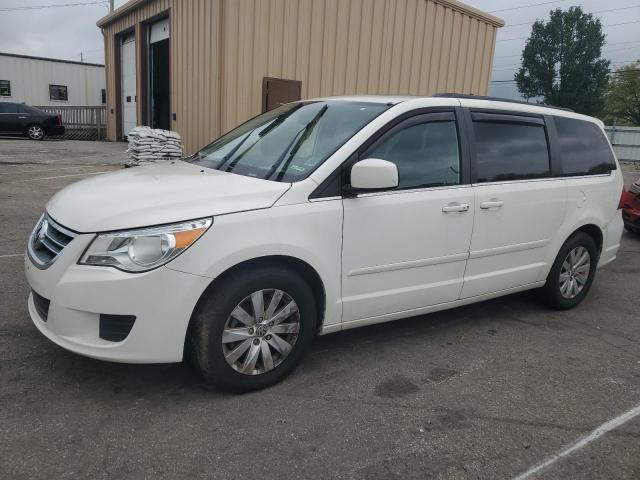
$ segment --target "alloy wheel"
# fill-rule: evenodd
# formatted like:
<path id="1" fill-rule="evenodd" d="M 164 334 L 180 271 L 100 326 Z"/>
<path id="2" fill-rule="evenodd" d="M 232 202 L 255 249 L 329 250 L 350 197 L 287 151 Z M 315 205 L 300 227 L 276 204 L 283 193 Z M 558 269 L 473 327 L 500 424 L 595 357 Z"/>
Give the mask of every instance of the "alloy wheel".
<path id="1" fill-rule="evenodd" d="M 28 130 L 28 134 L 31 139 L 38 140 L 42 138 L 44 134 L 43 128 L 37 125 L 31 125 Z"/>
<path id="2" fill-rule="evenodd" d="M 255 292 L 245 298 L 234 308 L 226 321 L 222 337 L 222 347 L 224 356 L 227 362 L 234 370 L 247 375 L 257 375 L 265 373 L 275 368 L 284 361 L 291 352 L 297 340 L 300 329 L 300 314 L 298 306 L 291 296 L 282 290 L 274 289 L 263 289 Z"/>
<path id="3" fill-rule="evenodd" d="M 559 278 L 559 286 L 561 295 L 567 299 L 573 299 L 583 290 L 589 278 L 591 263 L 591 258 L 588 250 L 582 246 L 578 246 L 569 252 L 562 265 Z"/>

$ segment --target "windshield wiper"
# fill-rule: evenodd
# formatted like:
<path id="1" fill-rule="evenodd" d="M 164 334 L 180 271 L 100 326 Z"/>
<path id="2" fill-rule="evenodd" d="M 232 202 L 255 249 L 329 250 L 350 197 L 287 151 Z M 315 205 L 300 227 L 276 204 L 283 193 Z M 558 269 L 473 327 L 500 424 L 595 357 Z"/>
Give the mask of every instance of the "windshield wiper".
<path id="1" fill-rule="evenodd" d="M 303 105 L 300 103 L 289 110 L 276 117 L 275 120 L 268 125 L 258 133 L 258 139 L 235 159 L 231 162 L 225 171 L 230 172 L 244 156 L 247 153 L 265 136 L 279 125 L 283 123 L 288 117 Z M 243 140 L 228 154 L 224 158 L 222 163 L 218 167 L 219 170 L 236 152 L 244 142 L 255 130 L 251 130 Z"/>
<path id="2" fill-rule="evenodd" d="M 327 110 L 329 105 L 325 104 L 308 124 L 301 130 L 302 134 L 296 143 L 291 147 L 286 149 L 278 159 L 272 166 L 266 178 L 270 178 L 278 169 L 286 157 L 287 159 L 282 169 L 275 180 L 281 181 L 295 155 L 304 143 L 309 137 L 313 129 L 317 124 Z M 290 154 L 287 156 L 287 151 Z M 296 134 L 294 141 L 297 136 Z"/>
<path id="3" fill-rule="evenodd" d="M 244 138 L 223 157 L 220 163 L 217 167 L 217 169 L 221 169 L 221 168 L 238 150 L 245 142 L 249 137 L 253 131 L 253 129 L 246 134 Z"/>
<path id="4" fill-rule="evenodd" d="M 272 122 L 259 132 L 258 134 L 259 138 L 264 136 L 287 119 L 291 115 L 303 105 L 301 102 L 287 111 L 277 116 L 273 122 Z"/>

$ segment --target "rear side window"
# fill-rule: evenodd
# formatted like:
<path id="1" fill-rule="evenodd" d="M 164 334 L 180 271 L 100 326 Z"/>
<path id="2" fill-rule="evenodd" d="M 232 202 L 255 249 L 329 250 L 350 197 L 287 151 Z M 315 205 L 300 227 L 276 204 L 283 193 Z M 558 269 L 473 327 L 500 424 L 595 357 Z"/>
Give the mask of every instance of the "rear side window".
<path id="1" fill-rule="evenodd" d="M 18 113 L 18 105 L 13 103 L 0 103 L 0 113 Z"/>
<path id="2" fill-rule="evenodd" d="M 516 180 L 548 177 L 550 173 L 549 151 L 545 129 L 543 123 L 511 123 L 503 121 L 473 121 L 476 144 L 476 174 L 478 183 L 486 182 Z"/>
<path id="3" fill-rule="evenodd" d="M 567 176 L 605 174 L 616 169 L 615 161 L 609 145 L 602 130 L 596 124 L 586 121 L 560 117 L 553 117 L 558 134 L 561 157 L 562 173 Z"/>
<path id="4" fill-rule="evenodd" d="M 400 189 L 421 188 L 459 184 L 460 160 L 457 131 L 455 121 L 435 121 L 413 125 L 397 131 L 391 134 L 366 154 L 366 157 L 387 160 L 396 164 L 398 168 Z"/>

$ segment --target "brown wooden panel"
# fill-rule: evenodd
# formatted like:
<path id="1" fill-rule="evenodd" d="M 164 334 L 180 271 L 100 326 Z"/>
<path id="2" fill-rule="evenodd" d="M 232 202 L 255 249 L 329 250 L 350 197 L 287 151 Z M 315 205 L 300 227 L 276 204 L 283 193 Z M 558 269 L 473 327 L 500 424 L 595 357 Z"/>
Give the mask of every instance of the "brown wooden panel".
<path id="1" fill-rule="evenodd" d="M 297 80 L 281 79 L 269 77 L 263 77 L 262 111 L 266 112 L 287 103 L 301 99 L 301 94 L 302 82 Z"/>

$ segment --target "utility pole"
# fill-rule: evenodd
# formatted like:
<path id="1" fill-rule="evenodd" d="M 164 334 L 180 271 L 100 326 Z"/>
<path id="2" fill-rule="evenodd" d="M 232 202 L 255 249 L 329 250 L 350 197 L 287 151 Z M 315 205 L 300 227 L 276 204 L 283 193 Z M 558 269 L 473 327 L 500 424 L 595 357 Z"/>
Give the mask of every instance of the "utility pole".
<path id="1" fill-rule="evenodd" d="M 113 12 L 114 8 L 114 0 L 109 0 L 109 12 Z"/>
<path id="2" fill-rule="evenodd" d="M 80 61 L 83 62 L 83 53 L 81 50 L 80 55 Z"/>

